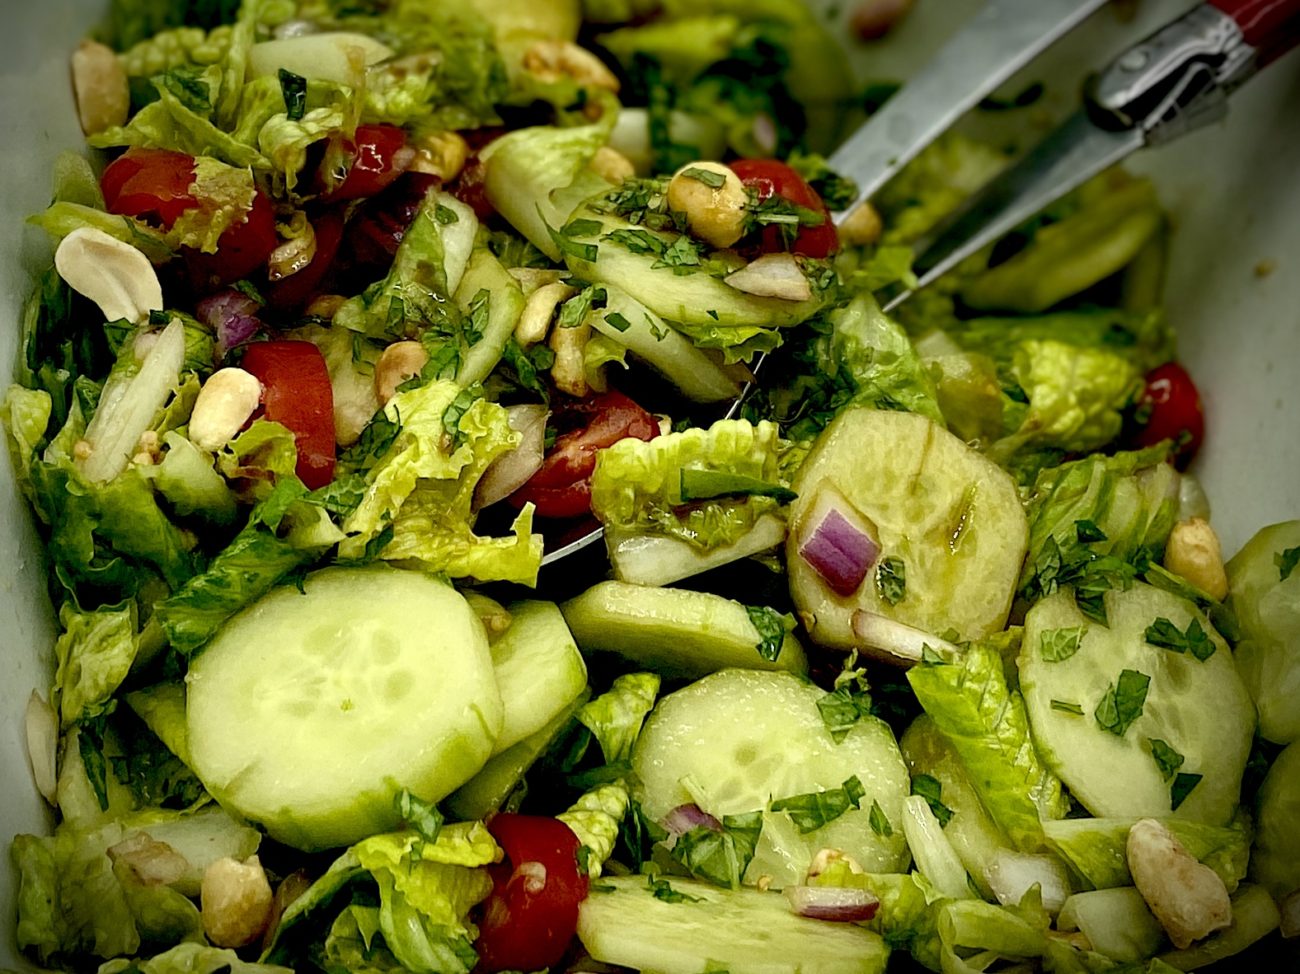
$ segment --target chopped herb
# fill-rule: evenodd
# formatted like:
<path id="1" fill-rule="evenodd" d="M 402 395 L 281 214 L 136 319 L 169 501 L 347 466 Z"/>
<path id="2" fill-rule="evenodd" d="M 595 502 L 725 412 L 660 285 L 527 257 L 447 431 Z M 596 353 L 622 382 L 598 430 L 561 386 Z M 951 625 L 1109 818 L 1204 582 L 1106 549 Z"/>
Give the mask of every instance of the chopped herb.
<path id="1" fill-rule="evenodd" d="M 1186 759 L 1166 742 L 1160 739 L 1148 739 L 1148 744 L 1151 750 L 1153 758 L 1159 769 L 1163 778 L 1168 781 L 1173 778 Z"/>
<path id="2" fill-rule="evenodd" d="M 561 231 L 566 237 L 589 237 L 600 233 L 603 228 L 603 224 L 597 220 L 585 218 L 571 220 Z"/>
<path id="3" fill-rule="evenodd" d="M 445 410 L 442 417 L 444 431 L 451 436 L 453 451 L 465 442 L 466 435 L 460 428 L 460 422 L 465 413 L 483 396 L 483 390 L 481 385 L 475 384 L 462 390 L 448 406 Z"/>
<path id="4" fill-rule="evenodd" d="M 253 283 L 246 279 L 242 279 L 233 283 L 232 287 L 256 303 L 264 305 L 266 303 L 264 298 L 260 292 Z"/>
<path id="5" fill-rule="evenodd" d="M 906 587 L 905 562 L 900 558 L 893 555 L 882 560 L 876 569 L 876 585 L 882 599 L 891 605 L 896 605 L 905 597 Z"/>
<path id="6" fill-rule="evenodd" d="M 604 317 L 605 322 L 616 329 L 620 332 L 625 332 L 631 327 L 631 323 L 625 316 L 618 312 L 607 312 Z"/>
<path id="7" fill-rule="evenodd" d="M 838 818 L 852 808 L 860 808 L 860 802 L 866 793 L 859 779 L 855 775 L 846 780 L 840 788 L 793 796 L 772 802 L 770 807 L 773 812 L 787 812 L 801 834 L 806 834 L 817 829 Z"/>
<path id="8" fill-rule="evenodd" d="M 150 311 L 148 321 L 151 326 L 159 326 L 164 327 L 170 324 L 171 318 L 171 314 L 164 310 L 155 309 Z"/>
<path id="9" fill-rule="evenodd" d="M 672 858 L 686 868 L 693 876 L 733 889 L 738 888 L 745 871 L 753 857 L 762 828 L 762 811 L 756 811 L 739 815 L 723 816 L 721 831 L 704 826 L 693 828 L 679 838 L 671 851 Z"/>
<path id="10" fill-rule="evenodd" d="M 422 841 L 432 844 L 436 841 L 444 823 L 444 817 L 435 804 L 426 802 L 404 789 L 395 799 L 396 811 L 404 823 L 419 835 Z"/>
<path id="11" fill-rule="evenodd" d="M 1052 709 L 1058 711 L 1076 716 L 1084 716 L 1084 711 L 1081 705 L 1076 703 L 1052 699 L 1050 705 Z"/>
<path id="12" fill-rule="evenodd" d="M 208 84 L 192 69 L 176 68 L 165 73 L 161 78 L 161 86 L 185 107 L 196 114 L 207 118 L 212 111 L 211 94 Z"/>
<path id="13" fill-rule="evenodd" d="M 705 312 L 715 321 L 719 320 L 719 315 L 717 311 L 712 309 L 710 309 Z"/>
<path id="14" fill-rule="evenodd" d="M 1286 581 L 1300 562 L 1300 546 L 1282 550 L 1274 555 L 1274 561 L 1279 571 L 1280 581 Z"/>
<path id="15" fill-rule="evenodd" d="M 598 254 L 598 246 L 593 243 L 583 243 L 572 239 L 567 235 L 548 226 L 548 232 L 553 242 L 562 255 L 571 256 L 584 261 L 593 262 L 597 260 Z"/>
<path id="16" fill-rule="evenodd" d="M 300 121 L 306 113 L 307 91 L 307 79 L 286 69 L 280 68 L 278 74 L 279 82 L 289 121 Z"/>
<path id="17" fill-rule="evenodd" d="M 1089 520 L 1076 520 L 1075 524 L 1077 540 L 1082 544 L 1095 543 L 1108 540 L 1107 535 L 1093 522 Z"/>
<path id="18" fill-rule="evenodd" d="M 575 853 L 575 859 L 580 875 L 585 876 L 590 876 L 591 872 L 591 857 L 593 853 L 592 849 L 584 844 L 579 846 Z"/>
<path id="19" fill-rule="evenodd" d="M 680 175 L 685 178 L 693 179 L 713 189 L 721 188 L 727 182 L 724 174 L 696 167 L 692 167 L 682 171 Z"/>
<path id="20" fill-rule="evenodd" d="M 1040 655 L 1045 662 L 1060 662 L 1073 656 L 1079 649 L 1086 627 L 1071 627 L 1069 628 L 1051 629 L 1043 631 L 1040 637 Z"/>
<path id="21" fill-rule="evenodd" d="M 617 887 L 609 883 L 590 883 L 588 887 L 589 892 L 598 893 L 609 893 L 617 891 Z"/>
<path id="22" fill-rule="evenodd" d="M 680 275 L 690 273 L 702 263 L 702 252 L 699 244 L 686 234 L 682 234 L 670 245 L 663 252 L 659 260 L 654 263 L 653 268 L 666 267 L 671 268 L 675 274 Z"/>
<path id="23" fill-rule="evenodd" d="M 1178 772 L 1171 786 L 1171 810 L 1177 810 L 1196 786 L 1203 778 L 1202 774 Z"/>
<path id="24" fill-rule="evenodd" d="M 922 642 L 921 663 L 924 665 L 940 665 L 950 662 L 950 660 L 926 642 Z"/>
<path id="25" fill-rule="evenodd" d="M 1204 662 L 1214 654 L 1216 647 L 1197 619 L 1192 619 L 1185 632 L 1179 630 L 1168 618 L 1160 617 L 1144 631 L 1144 640 L 1154 646 L 1171 650 L 1178 653 L 1188 652 L 1200 661 Z"/>
<path id="26" fill-rule="evenodd" d="M 790 504 L 798 496 L 795 492 L 779 484 L 775 484 L 755 478 L 721 471 L 684 468 L 679 473 L 679 488 L 682 501 L 687 502 L 734 496 L 758 496 L 775 498 L 780 505 Z"/>
<path id="27" fill-rule="evenodd" d="M 788 616 L 784 615 L 769 607 L 761 606 L 746 606 L 746 613 L 760 636 L 756 649 L 762 658 L 770 662 L 775 662 L 779 658 L 788 630 L 793 628 L 793 620 Z"/>
<path id="28" fill-rule="evenodd" d="M 489 289 L 481 288 L 470 301 L 469 310 L 463 324 L 463 331 L 465 339 L 467 345 L 472 347 L 480 341 L 486 330 L 491 310 L 491 293 Z"/>
<path id="29" fill-rule="evenodd" d="M 1128 729 L 1142 714 L 1151 678 L 1136 670 L 1123 669 L 1116 684 L 1110 684 L 1094 712 L 1098 724 L 1105 730 L 1122 738 Z"/>
<path id="30" fill-rule="evenodd" d="M 648 887 L 656 899 L 672 904 L 699 902 L 700 898 L 686 894 L 672 888 L 668 881 L 659 879 L 652 875 L 647 875 Z"/>
<path id="31" fill-rule="evenodd" d="M 831 211 L 841 211 L 846 209 L 858 198 L 858 187 L 854 181 L 842 176 L 831 169 L 824 157 L 815 154 L 805 155 L 796 153 L 790 157 L 789 164 L 800 173 Z"/>
<path id="32" fill-rule="evenodd" d="M 911 787 L 911 794 L 923 797 L 942 826 L 946 826 L 953 816 L 953 811 L 942 803 L 942 784 L 932 776 L 924 774 L 920 774 L 912 776 Z"/>
<path id="33" fill-rule="evenodd" d="M 876 800 L 873 799 L 869 814 L 869 824 L 876 835 L 887 838 L 893 835 L 892 825 Z"/>
<path id="34" fill-rule="evenodd" d="M 607 233 L 601 238 L 618 244 L 634 254 L 660 256 L 664 254 L 668 246 L 662 239 L 649 230 L 638 228 L 622 228 Z"/>
<path id="35" fill-rule="evenodd" d="M 827 729 L 836 743 L 840 743 L 860 718 L 873 714 L 873 703 L 864 669 L 857 666 L 857 654 L 855 650 L 850 655 L 836 679 L 832 690 L 819 699 L 817 706 Z"/>
<path id="36" fill-rule="evenodd" d="M 443 204 L 439 203 L 434 207 L 434 216 L 436 221 L 441 225 L 446 226 L 455 224 L 459 222 L 459 217 L 455 210 Z"/>

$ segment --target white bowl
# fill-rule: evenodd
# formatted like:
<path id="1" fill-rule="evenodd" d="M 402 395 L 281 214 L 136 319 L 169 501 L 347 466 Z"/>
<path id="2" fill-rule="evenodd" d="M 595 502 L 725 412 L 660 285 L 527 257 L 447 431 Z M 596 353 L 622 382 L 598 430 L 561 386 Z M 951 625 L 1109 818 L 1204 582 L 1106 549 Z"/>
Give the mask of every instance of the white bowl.
<path id="1" fill-rule="evenodd" d="M 1300 516 L 1300 437 L 1297 433 L 1295 388 L 1300 360 L 1300 66 L 1300 55 L 1292 54 L 1233 97 L 1229 120 L 1158 151 L 1143 152 L 1131 165 L 1153 177 L 1176 222 L 1166 306 L 1180 336 L 1180 355 L 1203 391 L 1209 426 L 1205 445 L 1196 467 L 1214 507 L 1214 521 L 1230 554 L 1263 524 Z M 0 52 L 3 74 L 0 113 L 0 354 L 6 384 L 16 355 L 20 313 L 35 274 L 48 265 L 49 249 L 41 231 L 22 225 L 25 217 L 47 205 L 52 162 L 61 150 L 82 145 L 68 82 L 67 56 L 106 6 L 103 0 L 42 0 L 6 4 Z M 54 629 L 39 546 L 25 503 L 15 490 L 9 462 L 0 462 L 0 654 L 0 842 L 6 850 L 0 879 L 0 965 L 31 969 L 17 954 L 12 936 L 15 876 L 6 851 L 12 834 L 49 830 L 50 812 L 31 784 L 22 713 L 30 691 L 50 685 Z M 1100 66 L 1125 44 L 1189 8 L 1178 0 L 1146 0 L 1131 24 L 1105 8 L 1020 78 L 1050 80 L 1043 108 L 1059 112 L 1071 103 L 1084 70 Z M 922 0 L 888 47 L 853 48 L 856 69 L 863 78 L 901 78 L 978 4 L 978 0 Z M 818 4 L 847 18 L 851 5 L 826 2 Z M 1265 277 L 1256 272 L 1267 261 L 1275 266 Z"/>

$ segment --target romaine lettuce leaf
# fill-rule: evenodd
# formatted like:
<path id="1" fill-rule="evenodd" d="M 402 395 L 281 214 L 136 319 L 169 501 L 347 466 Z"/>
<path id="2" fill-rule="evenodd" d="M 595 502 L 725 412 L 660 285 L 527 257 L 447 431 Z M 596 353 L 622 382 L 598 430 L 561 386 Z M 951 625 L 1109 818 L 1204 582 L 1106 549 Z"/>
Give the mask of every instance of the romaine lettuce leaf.
<path id="1" fill-rule="evenodd" d="M 7 389 L 0 405 L 0 419 L 7 434 L 6 439 L 17 484 L 31 503 L 36 504 L 36 496 L 31 477 L 31 468 L 38 447 L 44 440 L 53 409 L 52 397 L 45 390 L 34 390 L 15 384 Z"/>
<path id="2" fill-rule="evenodd" d="M 1027 715 L 1021 695 L 1007 686 L 1001 655 L 991 646 L 976 641 L 966 648 L 956 662 L 923 663 L 908 670 L 908 679 L 920 703 L 960 757 L 985 808 L 1018 849 L 1031 853 L 1043 847 L 1045 841 L 1040 820 L 1063 817 L 1069 808 L 1060 781 L 1039 758 L 1030 734 Z"/>
<path id="3" fill-rule="evenodd" d="M 132 602 L 121 607 L 85 612 L 66 602 L 59 613 L 63 631 L 54 645 L 57 667 L 50 699 L 51 705 L 59 714 L 63 728 L 102 713 L 129 671 L 137 652 L 137 606 Z"/>
<path id="4" fill-rule="evenodd" d="M 684 479 L 698 471 L 712 471 L 744 479 L 777 490 L 786 486 L 780 479 L 778 430 L 774 423 L 762 422 L 754 426 L 744 420 L 721 420 L 706 429 L 696 428 L 660 436 L 647 442 L 628 438 L 599 453 L 592 479 L 592 512 L 612 531 L 620 534 L 662 534 L 708 549 L 737 541 L 765 514 L 780 506 L 778 498 L 724 493 L 712 499 L 684 494 Z"/>
<path id="5" fill-rule="evenodd" d="M 271 164 L 258 149 L 239 141 L 207 118 L 186 106 L 165 85 L 158 85 L 159 98 L 136 113 L 125 126 L 111 128 L 88 139 L 89 144 L 97 148 L 125 147 L 164 148 L 199 156 L 209 155 L 235 167 L 268 170 Z"/>
<path id="6" fill-rule="evenodd" d="M 341 109 L 331 106 L 314 108 L 296 120 L 290 119 L 287 113 L 279 112 L 270 116 L 258 130 L 257 145 L 262 155 L 283 179 L 286 191 L 292 192 L 297 185 L 298 175 L 306 163 L 308 149 L 315 143 L 329 138 L 343 131 L 346 117 Z"/>
<path id="7" fill-rule="evenodd" d="M 848 403 L 865 403 L 880 408 L 900 409 L 921 414 L 942 424 L 943 418 L 938 406 L 936 389 L 930 376 L 903 330 L 882 311 L 870 293 L 862 292 L 846 307 L 831 313 L 832 332 L 830 341 L 828 371 L 845 377 L 853 391 Z"/>
<path id="8" fill-rule="evenodd" d="M 131 974 L 137 970 L 140 974 L 292 974 L 290 968 L 245 961 L 234 950 L 209 946 L 203 943 L 185 942 L 147 959 L 132 961 L 119 960 L 100 966 L 98 974 Z"/>
<path id="9" fill-rule="evenodd" d="M 653 707 L 660 688 L 660 678 L 655 673 L 642 672 L 622 675 L 614 680 L 611 689 L 585 704 L 578 712 L 578 721 L 591 731 L 599 744 L 606 762 L 610 764 L 628 760 L 646 718 Z"/>
<path id="10" fill-rule="evenodd" d="M 908 244 L 919 239 L 955 210 L 1005 166 L 1007 160 L 1003 153 L 983 143 L 950 131 L 931 144 L 893 180 L 874 201 L 884 218 L 885 230 L 883 241 L 888 244 Z"/>
<path id="11" fill-rule="evenodd" d="M 759 354 L 773 351 L 782 345 L 783 335 L 779 329 L 745 324 L 726 325 L 673 322 L 671 327 L 689 338 L 693 344 L 702 349 L 714 349 L 721 352 L 725 363 L 750 362 Z"/>
<path id="12" fill-rule="evenodd" d="M 88 227 L 100 230 L 119 240 L 137 248 L 156 265 L 167 262 L 176 254 L 163 233 L 129 217 L 109 214 L 100 209 L 76 203 L 60 201 L 52 204 L 45 210 L 29 218 L 29 223 L 43 228 L 56 243 L 77 229 Z"/>
<path id="13" fill-rule="evenodd" d="M 567 810 L 556 817 L 563 822 L 575 833 L 586 852 L 583 861 L 587 875 L 594 879 L 601 875 L 603 864 L 613 853 L 621 825 L 628 812 L 630 801 L 629 792 L 625 782 L 619 781 L 610 784 L 600 785 L 585 793 Z"/>
<path id="14" fill-rule="evenodd" d="M 182 517 L 195 516 L 213 525 L 228 526 L 234 523 L 237 513 L 235 496 L 219 473 L 214 469 L 212 458 L 196 447 L 185 437 L 174 431 L 164 433 L 162 441 L 166 451 L 161 462 L 148 470 L 146 475 L 152 478 L 154 485 L 176 514 Z"/>
<path id="15" fill-rule="evenodd" d="M 188 192 L 199 203 L 181 214 L 168 232 L 168 239 L 173 245 L 190 247 L 211 254 L 216 252 L 218 241 L 226 230 L 244 220 L 251 208 L 257 191 L 250 170 L 227 165 L 216 159 L 201 155 L 195 161 L 194 176 Z"/>

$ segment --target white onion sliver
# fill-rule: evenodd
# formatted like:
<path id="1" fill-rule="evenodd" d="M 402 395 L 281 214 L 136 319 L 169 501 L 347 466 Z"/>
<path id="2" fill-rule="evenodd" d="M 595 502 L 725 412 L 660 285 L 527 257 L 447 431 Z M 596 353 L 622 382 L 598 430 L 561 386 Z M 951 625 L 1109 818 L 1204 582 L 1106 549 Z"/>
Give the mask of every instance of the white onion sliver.
<path id="1" fill-rule="evenodd" d="M 960 652 L 953 644 L 939 637 L 875 613 L 859 610 L 854 613 L 852 621 L 854 633 L 865 647 L 885 652 L 903 662 L 921 662 L 925 645 L 943 656 L 956 656 Z"/>
<path id="2" fill-rule="evenodd" d="M 1023 854 L 1007 851 L 999 854 L 989 865 L 986 871 L 986 880 L 1001 905 L 1017 905 L 1032 886 L 1039 884 L 1044 908 L 1050 913 L 1057 914 L 1071 893 L 1069 876 L 1065 864 L 1051 856 Z"/>
<path id="3" fill-rule="evenodd" d="M 810 283 L 792 254 L 780 253 L 763 255 L 725 278 L 725 283 L 735 289 L 757 296 L 793 301 L 806 301 L 811 299 L 812 292 Z"/>
<path id="4" fill-rule="evenodd" d="M 56 803 L 57 770 L 58 718 L 54 711 L 38 691 L 33 690 L 29 698 L 25 713 L 26 739 L 35 785 L 43 797 L 51 804 Z"/>
<path id="5" fill-rule="evenodd" d="M 516 448 L 500 457 L 488 467 L 476 488 L 474 504 L 475 509 L 480 509 L 504 499 L 524 484 L 541 467 L 544 457 L 546 420 L 549 414 L 546 406 L 539 404 L 523 404 L 506 408 L 511 428 L 520 433 L 520 443 Z"/>
<path id="6" fill-rule="evenodd" d="M 804 917 L 839 922 L 864 922 L 873 918 L 879 908 L 879 899 L 872 893 L 864 889 L 826 886 L 801 886 L 786 887 L 783 891 L 795 912 Z"/>

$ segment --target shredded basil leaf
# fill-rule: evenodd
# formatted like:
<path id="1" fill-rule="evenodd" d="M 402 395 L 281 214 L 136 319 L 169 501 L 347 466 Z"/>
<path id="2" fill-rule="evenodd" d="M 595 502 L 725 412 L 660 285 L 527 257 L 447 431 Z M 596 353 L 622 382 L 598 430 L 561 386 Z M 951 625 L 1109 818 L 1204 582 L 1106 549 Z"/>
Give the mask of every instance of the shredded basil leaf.
<path id="1" fill-rule="evenodd" d="M 423 842 L 432 844 L 436 841 L 444 823 L 444 817 L 434 803 L 425 802 L 404 788 L 394 801 L 397 813 L 405 824 L 418 834 Z"/>
<path id="2" fill-rule="evenodd" d="M 1116 683 L 1110 684 L 1094 712 L 1095 719 L 1102 728 L 1120 737 L 1124 736 L 1127 730 L 1142 714 L 1150 682 L 1150 677 L 1135 670 L 1123 669 Z"/>
<path id="3" fill-rule="evenodd" d="M 1148 744 L 1151 750 L 1152 756 L 1165 780 L 1172 779 L 1185 760 L 1183 755 L 1177 751 L 1166 742 L 1160 739 L 1148 739 Z"/>
<path id="4" fill-rule="evenodd" d="M 887 838 L 893 835 L 893 829 L 889 820 L 874 798 L 869 813 L 869 824 L 876 835 Z"/>
<path id="5" fill-rule="evenodd" d="M 1203 778 L 1202 774 L 1178 772 L 1171 786 L 1171 810 L 1177 810 L 1196 786 Z"/>
<path id="6" fill-rule="evenodd" d="M 1288 579 L 1300 562 L 1300 546 L 1296 546 L 1274 554 L 1274 561 L 1279 571 L 1279 580 L 1284 581 Z"/>
<path id="7" fill-rule="evenodd" d="M 745 871 L 752 859 L 762 828 L 762 811 L 723 817 L 721 831 L 704 826 L 694 828 L 680 837 L 671 851 L 672 858 L 686 868 L 693 876 L 733 889 L 738 888 Z"/>
<path id="8" fill-rule="evenodd" d="M 1185 631 L 1180 631 L 1168 618 L 1160 617 L 1145 630 L 1144 639 L 1151 645 L 1172 650 L 1179 653 L 1188 652 L 1198 660 L 1203 662 L 1214 654 L 1216 647 L 1196 618 L 1192 620 Z"/>
<path id="9" fill-rule="evenodd" d="M 764 606 L 746 606 L 746 613 L 760 636 L 756 647 L 760 656 L 769 662 L 778 661 L 788 630 L 792 627 L 792 622 L 788 625 L 788 617 L 772 608 Z"/>
<path id="10" fill-rule="evenodd" d="M 696 167 L 692 167 L 682 171 L 680 175 L 697 181 L 713 189 L 721 188 L 727 182 L 724 174 Z"/>
<path id="11" fill-rule="evenodd" d="M 840 788 L 793 796 L 772 802 L 770 807 L 773 812 L 787 812 L 801 834 L 813 831 L 838 818 L 852 808 L 858 808 L 866 792 L 856 775 L 846 780 Z"/>
<path id="12" fill-rule="evenodd" d="M 288 121 L 300 121 L 306 113 L 307 89 L 307 79 L 284 68 L 280 68 L 278 74 L 279 81 L 287 112 Z"/>
<path id="13" fill-rule="evenodd" d="M 912 776 L 911 787 L 911 794 L 923 797 L 942 826 L 946 826 L 953 816 L 953 811 L 942 802 L 942 784 L 934 777 L 924 774 L 920 774 Z"/>
<path id="14" fill-rule="evenodd" d="M 625 316 L 618 312 L 609 312 L 604 317 L 605 322 L 616 329 L 620 332 L 625 332 L 631 327 L 631 323 Z"/>
<path id="15" fill-rule="evenodd" d="M 1076 703 L 1052 699 L 1050 703 L 1051 709 L 1077 716 L 1084 716 L 1084 711 L 1081 705 Z"/>
<path id="16" fill-rule="evenodd" d="M 789 504 L 799 496 L 795 492 L 779 484 L 775 484 L 755 478 L 723 471 L 683 468 L 679 475 L 679 487 L 681 498 L 684 502 L 708 500 L 720 497 L 741 496 L 758 496 L 774 498 L 781 505 Z"/>
<path id="17" fill-rule="evenodd" d="M 699 902 L 700 898 L 686 894 L 672 888 L 668 881 L 659 879 L 652 875 L 648 875 L 647 880 L 649 888 L 656 899 L 672 904 Z"/>
<path id="18" fill-rule="evenodd" d="M 900 558 L 893 555 L 882 560 L 879 564 L 876 571 L 876 582 L 878 590 L 882 599 L 891 605 L 896 605 L 905 597 L 906 587 L 905 562 Z"/>
<path id="19" fill-rule="evenodd" d="M 1040 654 L 1042 659 L 1047 662 L 1060 662 L 1073 656 L 1079 649 L 1086 627 L 1071 627 L 1043 631 L 1040 638 Z"/>

